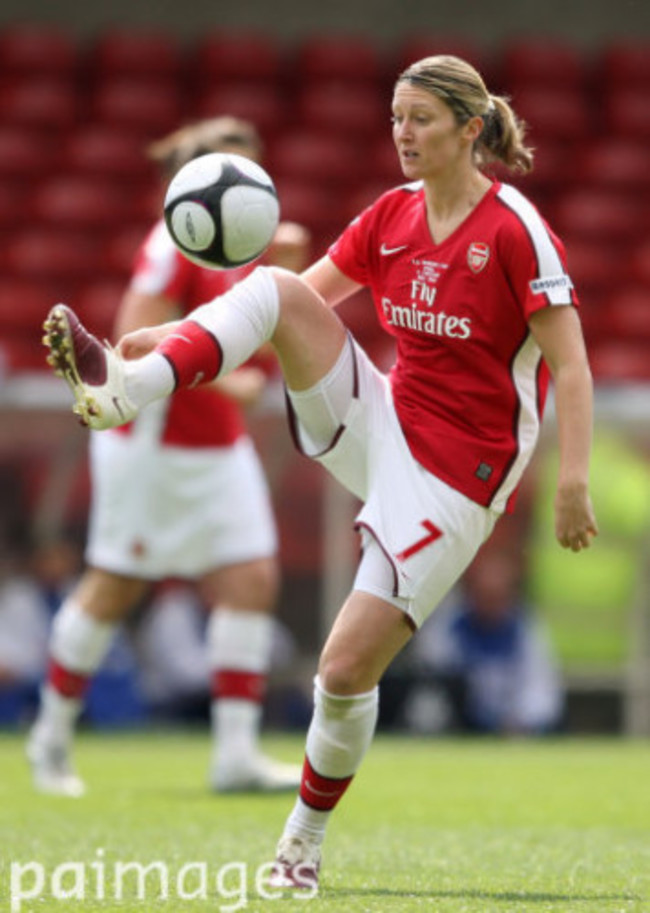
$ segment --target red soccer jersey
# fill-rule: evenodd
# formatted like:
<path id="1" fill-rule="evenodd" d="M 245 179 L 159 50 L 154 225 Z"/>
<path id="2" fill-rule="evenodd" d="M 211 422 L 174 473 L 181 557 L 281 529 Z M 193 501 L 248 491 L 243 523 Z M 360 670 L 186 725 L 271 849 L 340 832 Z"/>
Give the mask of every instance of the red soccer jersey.
<path id="1" fill-rule="evenodd" d="M 220 295 L 251 271 L 252 265 L 227 271 L 202 268 L 192 263 L 177 250 L 162 220 L 153 228 L 137 252 L 131 288 L 137 291 L 155 295 L 162 294 L 182 307 L 181 316 Z M 167 400 L 167 411 L 162 427 L 156 429 L 162 444 L 190 447 L 230 446 L 244 432 L 245 426 L 240 408 L 232 399 L 207 386 L 190 389 L 182 389 Z"/>
<path id="2" fill-rule="evenodd" d="M 564 249 L 531 203 L 514 187 L 496 182 L 462 224 L 443 243 L 435 244 L 428 229 L 422 183 L 416 182 L 388 191 L 351 223 L 328 251 L 333 262 L 349 277 L 371 289 L 380 322 L 396 341 L 396 361 L 390 373 L 396 411 L 413 455 L 427 469 L 481 505 L 510 510 L 520 480 L 537 438 L 548 384 L 548 371 L 528 326 L 528 318 L 541 307 L 578 304 L 566 271 Z"/>

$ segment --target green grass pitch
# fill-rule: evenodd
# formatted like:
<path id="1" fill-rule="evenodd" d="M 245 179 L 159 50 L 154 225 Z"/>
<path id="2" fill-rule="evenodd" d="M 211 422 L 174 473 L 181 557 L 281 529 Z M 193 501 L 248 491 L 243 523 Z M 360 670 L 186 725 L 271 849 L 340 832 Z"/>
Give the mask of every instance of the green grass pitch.
<path id="1" fill-rule="evenodd" d="M 256 890 L 255 873 L 271 856 L 285 818 L 293 803 L 293 796 L 215 796 L 205 788 L 208 757 L 208 736 L 196 732 L 80 736 L 76 761 L 90 788 L 81 801 L 34 795 L 23 757 L 23 740 L 13 735 L 0 736 L 0 911 L 88 913 L 219 913 L 233 910 L 323 913 L 411 913 L 634 913 L 650 910 L 650 742 L 569 738 L 546 741 L 441 740 L 377 736 L 357 778 L 331 821 L 325 847 L 320 897 L 266 899 Z M 303 738 L 266 737 L 266 749 L 287 760 L 301 760 Z M 116 863 L 150 866 L 140 881 L 130 870 L 116 874 Z"/>

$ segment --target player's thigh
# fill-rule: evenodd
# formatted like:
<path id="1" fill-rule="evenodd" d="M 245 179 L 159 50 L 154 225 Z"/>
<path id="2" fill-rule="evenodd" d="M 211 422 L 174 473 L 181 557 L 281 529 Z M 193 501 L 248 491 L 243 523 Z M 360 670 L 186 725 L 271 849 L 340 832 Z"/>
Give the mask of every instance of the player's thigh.
<path id="1" fill-rule="evenodd" d="M 211 609 L 219 605 L 232 609 L 248 611 L 269 612 L 273 609 L 278 595 L 280 578 L 279 564 L 275 557 L 263 557 L 256 559 L 233 563 L 211 571 L 204 575 L 199 582 L 200 591 L 204 600 Z"/>
<path id="2" fill-rule="evenodd" d="M 109 623 L 119 622 L 127 616 L 148 591 L 149 585 L 147 581 L 94 567 L 89 567 L 80 578 L 75 591 L 75 599 L 85 612 L 100 622 Z"/>
<path id="3" fill-rule="evenodd" d="M 287 386 L 296 391 L 307 389 L 317 383 L 336 363 L 346 339 L 345 327 L 333 311 L 324 305 L 321 298 L 303 281 L 293 274 L 278 270 L 275 274 L 281 301 L 280 315 L 272 341 L 280 361 Z"/>

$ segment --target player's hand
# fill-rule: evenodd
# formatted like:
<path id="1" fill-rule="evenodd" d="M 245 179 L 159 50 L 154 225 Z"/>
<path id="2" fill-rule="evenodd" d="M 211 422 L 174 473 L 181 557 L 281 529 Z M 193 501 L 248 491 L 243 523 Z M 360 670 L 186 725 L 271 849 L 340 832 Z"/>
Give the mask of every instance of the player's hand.
<path id="1" fill-rule="evenodd" d="M 142 357 L 150 352 L 164 339 L 176 330 L 180 322 L 169 322 L 152 327 L 145 327 L 126 334 L 121 338 L 116 347 L 118 352 L 123 358 L 128 360 Z"/>
<path id="2" fill-rule="evenodd" d="M 308 230 L 300 224 L 292 222 L 281 222 L 278 226 L 274 237 L 266 252 L 264 259 L 266 263 L 284 268 L 296 272 L 300 272 L 305 269 L 309 261 L 311 236 Z"/>
<path id="3" fill-rule="evenodd" d="M 577 552 L 590 546 L 592 538 L 598 534 L 598 528 L 590 497 L 586 485 L 567 485 L 558 487 L 555 502 L 555 524 L 556 538 L 561 546 Z"/>
<path id="4" fill-rule="evenodd" d="M 267 382 L 267 377 L 261 369 L 247 366 L 239 369 L 221 378 L 211 381 L 209 384 L 244 407 L 252 407 L 259 401 Z"/>

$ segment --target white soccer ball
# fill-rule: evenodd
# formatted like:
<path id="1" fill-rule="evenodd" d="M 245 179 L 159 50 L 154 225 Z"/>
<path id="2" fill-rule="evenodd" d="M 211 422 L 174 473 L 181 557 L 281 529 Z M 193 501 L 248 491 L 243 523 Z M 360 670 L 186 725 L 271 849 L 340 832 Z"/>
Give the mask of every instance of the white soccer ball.
<path id="1" fill-rule="evenodd" d="M 279 204 L 276 190 L 271 178 L 261 166 L 244 157 L 235 154 L 209 153 L 191 160 L 179 170 L 169 184 L 164 203 L 164 217 L 171 236 L 180 251 L 190 260 L 202 266 L 215 269 L 235 268 L 255 260 L 267 249 L 279 224 Z"/>

